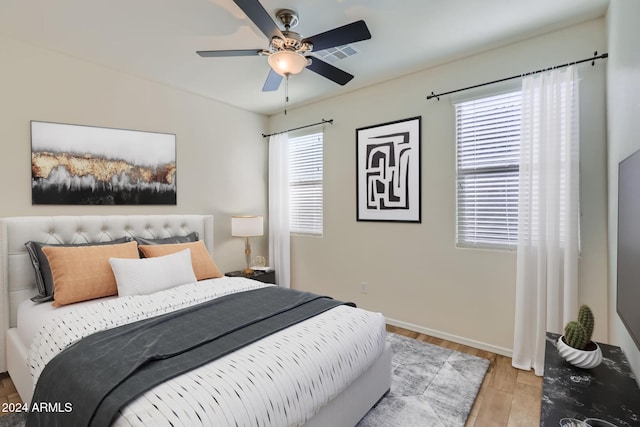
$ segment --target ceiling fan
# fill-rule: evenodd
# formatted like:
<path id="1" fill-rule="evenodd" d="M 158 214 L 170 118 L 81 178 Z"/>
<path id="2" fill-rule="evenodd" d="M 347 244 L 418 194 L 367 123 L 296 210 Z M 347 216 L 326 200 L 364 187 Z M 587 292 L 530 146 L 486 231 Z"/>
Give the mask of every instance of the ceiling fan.
<path id="1" fill-rule="evenodd" d="M 316 57 L 309 56 L 309 52 L 331 48 L 369 39 L 371 35 L 365 22 L 361 20 L 309 37 L 303 38 L 297 33 L 289 30 L 298 24 L 298 17 L 295 11 L 288 9 L 279 10 L 275 16 L 282 24 L 285 29 L 281 31 L 258 0 L 233 0 L 247 16 L 270 40 L 268 49 L 253 49 L 198 51 L 196 53 L 203 57 L 263 56 L 267 56 L 271 68 L 261 91 L 274 91 L 278 89 L 283 78 L 300 72 L 306 68 L 340 85 L 346 85 L 354 76 Z"/>

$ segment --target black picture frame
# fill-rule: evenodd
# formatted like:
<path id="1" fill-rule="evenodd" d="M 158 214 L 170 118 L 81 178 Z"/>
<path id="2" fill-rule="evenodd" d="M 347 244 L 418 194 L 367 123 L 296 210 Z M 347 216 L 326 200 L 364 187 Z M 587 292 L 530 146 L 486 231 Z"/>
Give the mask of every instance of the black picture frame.
<path id="1" fill-rule="evenodd" d="M 409 118 L 356 129 L 356 187 L 357 221 L 405 222 L 421 224 L 421 116 Z"/>
<path id="2" fill-rule="evenodd" d="M 31 185 L 33 205 L 177 205 L 176 134 L 163 133 L 39 121 L 31 120 Z"/>

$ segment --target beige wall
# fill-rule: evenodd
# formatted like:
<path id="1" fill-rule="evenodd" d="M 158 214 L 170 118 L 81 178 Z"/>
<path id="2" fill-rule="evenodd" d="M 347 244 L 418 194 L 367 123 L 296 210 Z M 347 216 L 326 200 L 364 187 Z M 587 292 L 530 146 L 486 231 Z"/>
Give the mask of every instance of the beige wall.
<path id="1" fill-rule="evenodd" d="M 639 383 L 640 383 L 640 353 L 616 312 L 617 269 L 617 241 L 618 163 L 640 148 L 640 53 L 637 42 L 640 38 L 640 28 L 637 24 L 637 19 L 640 15 L 640 2 L 628 0 L 611 0 L 608 13 L 608 37 L 610 58 L 608 62 L 607 83 L 608 131 L 609 245 L 609 324 L 612 342 L 622 347 L 630 362 Z"/>
<path id="2" fill-rule="evenodd" d="M 591 55 L 594 50 L 605 51 L 605 22 L 601 19 L 491 51 L 300 108 L 269 118 L 268 125 L 274 131 L 333 117 L 335 124 L 325 128 L 325 189 L 324 236 L 320 238 L 296 236 L 292 237 L 292 283 L 297 287 L 354 301 L 364 308 L 383 312 L 394 323 L 508 354 L 512 347 L 515 253 L 455 248 L 455 156 L 453 110 L 449 97 L 427 102 L 426 93 L 449 90 Z M 224 104 L 0 36 L 3 67 L 0 82 L 0 177 L 3 181 L 0 216 L 72 214 L 213 213 L 216 217 L 216 259 L 222 270 L 238 269 L 243 263 L 241 239 L 230 238 L 230 215 L 246 213 L 266 214 L 267 147 L 261 136 L 268 119 Z M 38 120 L 175 133 L 177 137 L 178 206 L 32 206 L 30 199 L 29 120 Z M 422 115 L 422 225 L 355 222 L 355 128 L 418 115 Z M 606 234 L 606 173 L 604 107 L 604 65 L 581 67 L 582 151 L 582 255 L 580 267 L 580 300 L 591 305 L 598 319 L 595 338 L 607 341 Z M 254 255 L 266 254 L 266 238 L 254 242 Z M 367 283 L 367 294 L 360 293 L 362 281 Z"/>
<path id="3" fill-rule="evenodd" d="M 324 165 L 324 235 L 320 238 L 297 236 L 292 237 L 292 283 L 294 287 L 353 301 L 363 308 L 380 311 L 393 323 L 509 355 L 512 347 L 516 258 L 513 252 L 455 248 L 455 137 L 453 108 L 450 97 L 429 101 L 425 99 L 427 94 L 467 86 L 590 56 L 596 50 L 603 52 L 606 47 L 604 19 L 598 19 L 560 31 L 436 67 L 411 75 L 289 111 L 287 115 L 271 116 L 269 123 L 272 132 L 332 118 L 336 123 L 325 126 Z M 422 115 L 422 224 L 356 222 L 355 128 Z M 582 254 L 580 262 L 580 300 L 591 305 L 598 319 L 595 335 L 599 340 L 607 340 L 606 170 L 605 143 L 605 64 L 601 62 L 594 66 L 581 66 L 581 90 Z M 360 293 L 362 281 L 367 283 L 368 293 Z M 366 60 L 357 56 L 349 60 Z"/>
<path id="4" fill-rule="evenodd" d="M 0 37 L 0 51 L 2 55 L 0 78 L 0 180 L 3 184 L 0 197 L 0 216 L 37 215 L 194 213 L 215 215 L 216 260 L 223 272 L 243 267 L 244 241 L 230 236 L 230 216 L 234 214 L 266 214 L 267 198 L 267 145 L 261 136 L 266 126 L 266 118 L 201 97 L 4 37 Z M 46 121 L 172 133 L 177 135 L 177 206 L 32 206 L 30 188 L 30 120 Z M 266 238 L 255 239 L 254 254 L 266 254 Z"/>

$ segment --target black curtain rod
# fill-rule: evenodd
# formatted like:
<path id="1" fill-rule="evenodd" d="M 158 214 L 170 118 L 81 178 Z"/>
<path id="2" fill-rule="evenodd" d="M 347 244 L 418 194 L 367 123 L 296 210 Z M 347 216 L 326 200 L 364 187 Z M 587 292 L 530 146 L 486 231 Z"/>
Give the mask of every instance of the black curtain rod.
<path id="1" fill-rule="evenodd" d="M 282 131 L 269 134 L 262 134 L 263 137 L 268 137 L 279 134 L 286 133 L 290 132 L 291 131 L 302 129 L 309 127 L 315 126 L 326 123 L 333 124 L 333 119 L 328 120 L 322 119 L 322 121 L 320 122 L 315 123 L 302 126 Z"/>
<path id="2" fill-rule="evenodd" d="M 538 70 L 522 74 L 504 78 L 492 81 L 471 86 L 442 93 L 436 94 L 432 91 L 430 95 L 427 96 L 427 100 L 435 98 L 439 101 L 440 97 L 441 96 L 489 85 L 527 76 L 565 67 L 590 61 L 592 66 L 595 65 L 595 61 L 599 59 L 604 59 L 608 57 L 608 53 L 604 53 L 598 56 L 598 52 L 596 50 L 593 57 L 584 59 Z"/>

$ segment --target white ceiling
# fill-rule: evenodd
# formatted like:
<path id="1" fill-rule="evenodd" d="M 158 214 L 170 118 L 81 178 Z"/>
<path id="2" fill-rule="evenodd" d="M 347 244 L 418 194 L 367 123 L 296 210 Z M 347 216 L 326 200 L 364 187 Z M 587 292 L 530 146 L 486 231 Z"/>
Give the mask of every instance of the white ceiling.
<path id="1" fill-rule="evenodd" d="M 269 71 L 265 57 L 201 58 L 194 51 L 208 50 L 267 48 L 268 41 L 232 0 L 0 0 L 0 34 L 4 35 L 230 104 L 247 110 L 269 115 L 283 110 L 285 84 L 276 92 L 264 93 L 260 90 Z M 413 72 L 466 55 L 519 40 L 603 15 L 606 11 L 608 0 L 279 0 L 259 0 L 272 17 L 278 9 L 287 8 L 298 11 L 300 23 L 294 30 L 307 37 L 361 19 L 366 20 L 373 39 L 353 44 L 359 53 L 333 64 L 356 76 L 344 88 L 308 70 L 289 79 L 289 108 L 336 95 Z"/>

